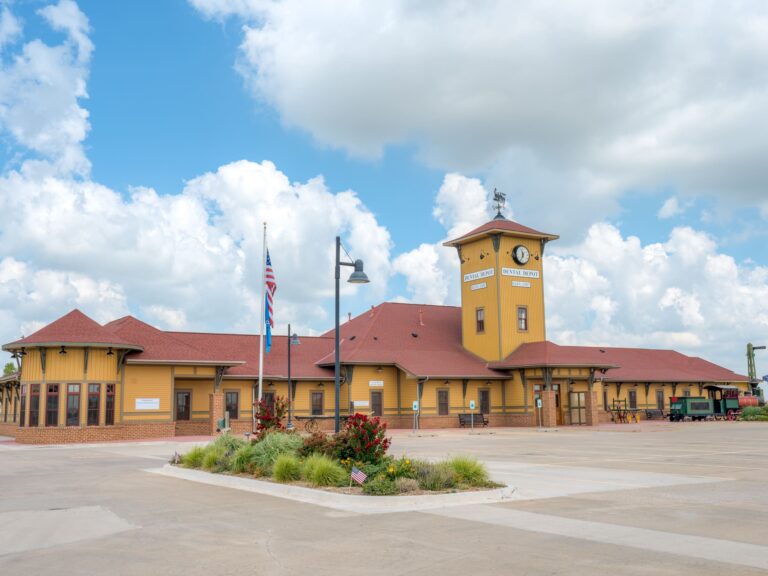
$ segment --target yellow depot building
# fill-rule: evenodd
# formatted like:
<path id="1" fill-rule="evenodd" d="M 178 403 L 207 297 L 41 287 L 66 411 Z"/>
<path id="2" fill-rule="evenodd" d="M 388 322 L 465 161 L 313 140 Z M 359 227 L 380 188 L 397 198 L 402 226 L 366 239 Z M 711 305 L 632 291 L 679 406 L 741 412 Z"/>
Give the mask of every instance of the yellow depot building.
<path id="1" fill-rule="evenodd" d="M 613 419 L 623 411 L 641 415 L 667 411 L 671 396 L 703 396 L 708 385 L 737 387 L 742 394 L 749 390 L 748 378 L 704 360 L 669 350 L 560 346 L 546 339 L 543 257 L 546 245 L 558 236 L 540 232 L 499 216 L 445 246 L 456 247 L 461 264 L 461 307 L 392 303 L 381 304 L 341 325 L 341 416 L 357 412 L 378 414 L 394 428 L 455 427 L 461 425 L 520 426 L 592 425 Z M 0 432 L 24 443 L 55 443 L 212 434 L 225 417 L 234 432 L 252 431 L 258 372 L 259 340 L 253 335 L 161 331 L 129 315 L 102 326 L 76 309 L 28 337 L 3 345 L 17 360 L 20 373 L 0 379 Z M 288 347 L 291 353 L 291 416 L 298 427 L 309 421 L 332 428 L 335 403 L 334 368 L 334 331 L 318 337 L 302 337 L 290 345 L 288 337 L 273 337 L 273 349 L 265 355 L 263 392 L 266 401 L 289 396 Z"/>

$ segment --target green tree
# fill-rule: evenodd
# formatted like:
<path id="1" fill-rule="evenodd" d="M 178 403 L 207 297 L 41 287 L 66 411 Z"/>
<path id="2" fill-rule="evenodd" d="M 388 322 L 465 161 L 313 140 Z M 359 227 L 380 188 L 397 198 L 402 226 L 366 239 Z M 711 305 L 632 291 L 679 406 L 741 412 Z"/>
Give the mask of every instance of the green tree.
<path id="1" fill-rule="evenodd" d="M 3 375 L 7 376 L 8 375 L 12 374 L 17 371 L 16 365 L 12 362 L 9 362 L 5 364 L 3 371 Z"/>

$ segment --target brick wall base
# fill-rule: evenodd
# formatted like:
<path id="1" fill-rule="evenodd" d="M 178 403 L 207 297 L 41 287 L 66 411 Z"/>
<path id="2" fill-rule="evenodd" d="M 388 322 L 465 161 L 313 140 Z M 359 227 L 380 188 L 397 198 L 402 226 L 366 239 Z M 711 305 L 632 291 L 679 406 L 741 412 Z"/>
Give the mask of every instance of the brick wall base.
<path id="1" fill-rule="evenodd" d="M 7 422 L 9 423 L 0 422 L 0 436 L 7 436 L 14 437 L 16 436 L 16 432 L 18 428 L 17 423 Z"/>
<path id="2" fill-rule="evenodd" d="M 210 434 L 209 426 L 209 422 L 207 419 L 198 421 L 194 420 L 188 421 L 175 421 L 175 436 L 202 436 Z"/>
<path id="3" fill-rule="evenodd" d="M 175 436 L 175 422 L 163 422 L 161 423 L 141 423 L 93 427 L 55 427 L 17 428 L 16 442 L 23 444 L 58 444 L 100 442 L 171 437 Z"/>

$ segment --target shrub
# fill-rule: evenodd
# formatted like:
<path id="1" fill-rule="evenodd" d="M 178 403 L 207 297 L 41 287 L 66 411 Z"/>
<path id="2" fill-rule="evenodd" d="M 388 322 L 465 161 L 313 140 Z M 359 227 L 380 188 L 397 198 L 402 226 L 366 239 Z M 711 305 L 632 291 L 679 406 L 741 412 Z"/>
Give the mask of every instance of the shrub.
<path id="1" fill-rule="evenodd" d="M 386 436 L 386 424 L 382 424 L 379 417 L 370 418 L 364 414 L 356 413 L 348 419 L 344 432 L 335 436 L 336 450 L 336 455 L 339 459 L 350 458 L 356 461 L 367 463 L 378 463 L 383 459 L 390 445 L 390 441 Z"/>
<path id="2" fill-rule="evenodd" d="M 455 475 L 456 482 L 462 484 L 475 487 L 486 486 L 490 481 L 486 467 L 474 458 L 465 456 L 457 456 L 447 461 L 447 465 L 452 469 Z"/>
<path id="3" fill-rule="evenodd" d="M 385 476 L 379 476 L 365 482 L 362 487 L 365 494 L 382 496 L 398 494 L 399 490 L 395 482 Z"/>
<path id="4" fill-rule="evenodd" d="M 315 431 L 310 436 L 303 438 L 303 444 L 298 451 L 299 456 L 303 457 L 307 457 L 314 453 L 317 453 L 329 455 L 333 455 L 332 443 L 330 438 L 323 432 Z"/>
<path id="5" fill-rule="evenodd" d="M 271 432 L 257 442 L 253 444 L 253 461 L 254 465 L 259 467 L 266 471 L 270 470 L 272 466 L 281 454 L 295 454 L 302 445 L 303 441 L 301 437 L 295 434 L 291 434 L 279 432 Z"/>
<path id="6" fill-rule="evenodd" d="M 238 449 L 246 445 L 246 441 L 235 436 L 228 432 L 223 434 L 222 434 L 214 441 L 212 445 L 221 449 L 229 456 L 233 455 Z"/>
<path id="7" fill-rule="evenodd" d="M 247 444 L 237 449 L 230 460 L 230 470 L 234 473 L 253 473 L 255 465 L 254 460 L 255 444 Z"/>
<path id="8" fill-rule="evenodd" d="M 213 472 L 220 472 L 226 470 L 228 467 L 228 457 L 224 449 L 220 446 L 213 444 L 206 447 L 202 462 L 202 466 L 205 470 Z"/>
<path id="9" fill-rule="evenodd" d="M 273 465 L 272 473 L 275 480 L 279 482 L 289 482 L 299 480 L 301 476 L 301 464 L 298 458 L 293 454 L 286 453 L 279 455 Z"/>
<path id="10" fill-rule="evenodd" d="M 412 478 L 400 477 L 394 481 L 396 487 L 399 493 L 408 493 L 417 491 L 419 489 L 419 485 L 418 481 Z"/>
<path id="11" fill-rule="evenodd" d="M 288 400 L 283 397 L 276 397 L 272 406 L 262 399 L 254 404 L 256 423 L 257 421 L 256 432 L 260 435 L 273 431 L 283 431 L 285 428 L 282 422 L 288 407 Z"/>
<path id="12" fill-rule="evenodd" d="M 181 463 L 184 467 L 191 468 L 201 468 L 203 458 L 205 453 L 205 447 L 201 446 L 194 446 L 188 453 L 184 454 L 181 458 Z"/>
<path id="13" fill-rule="evenodd" d="M 456 481 L 455 474 L 452 468 L 446 462 L 442 462 L 437 464 L 432 464 L 425 468 L 422 468 L 418 481 L 420 489 L 431 491 L 442 491 L 451 489 L 455 487 Z"/>
<path id="14" fill-rule="evenodd" d="M 749 421 L 768 421 L 768 407 L 761 407 L 749 406 L 742 409 L 740 416 L 740 420 Z"/>
<path id="15" fill-rule="evenodd" d="M 321 454 L 313 454 L 306 459 L 302 467 L 302 475 L 305 480 L 316 486 L 336 486 L 343 485 L 347 477 L 347 473 L 343 467 L 339 464 L 329 457 Z"/>

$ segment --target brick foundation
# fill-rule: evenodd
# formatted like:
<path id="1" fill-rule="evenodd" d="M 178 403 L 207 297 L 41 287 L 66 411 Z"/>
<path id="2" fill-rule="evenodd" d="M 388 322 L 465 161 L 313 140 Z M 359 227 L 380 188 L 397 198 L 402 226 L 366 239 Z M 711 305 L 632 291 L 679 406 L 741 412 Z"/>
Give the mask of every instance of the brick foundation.
<path id="1" fill-rule="evenodd" d="M 7 436 L 14 437 L 16 436 L 16 432 L 18 428 L 17 423 L 7 422 L 8 423 L 0 422 L 0 436 Z"/>
<path id="2" fill-rule="evenodd" d="M 250 419 L 237 419 L 239 420 L 230 421 L 230 428 L 233 434 L 237 434 L 240 435 L 254 431 L 253 430 L 253 421 Z"/>
<path id="3" fill-rule="evenodd" d="M 202 436 L 210 434 L 209 421 L 207 420 L 175 421 L 175 436 Z"/>
<path id="4" fill-rule="evenodd" d="M 171 437 L 175 436 L 175 422 L 161 422 L 157 423 L 141 423 L 110 426 L 88 427 L 53 427 L 17 428 L 16 442 L 23 444 L 55 444 L 78 443 L 100 442 Z"/>

